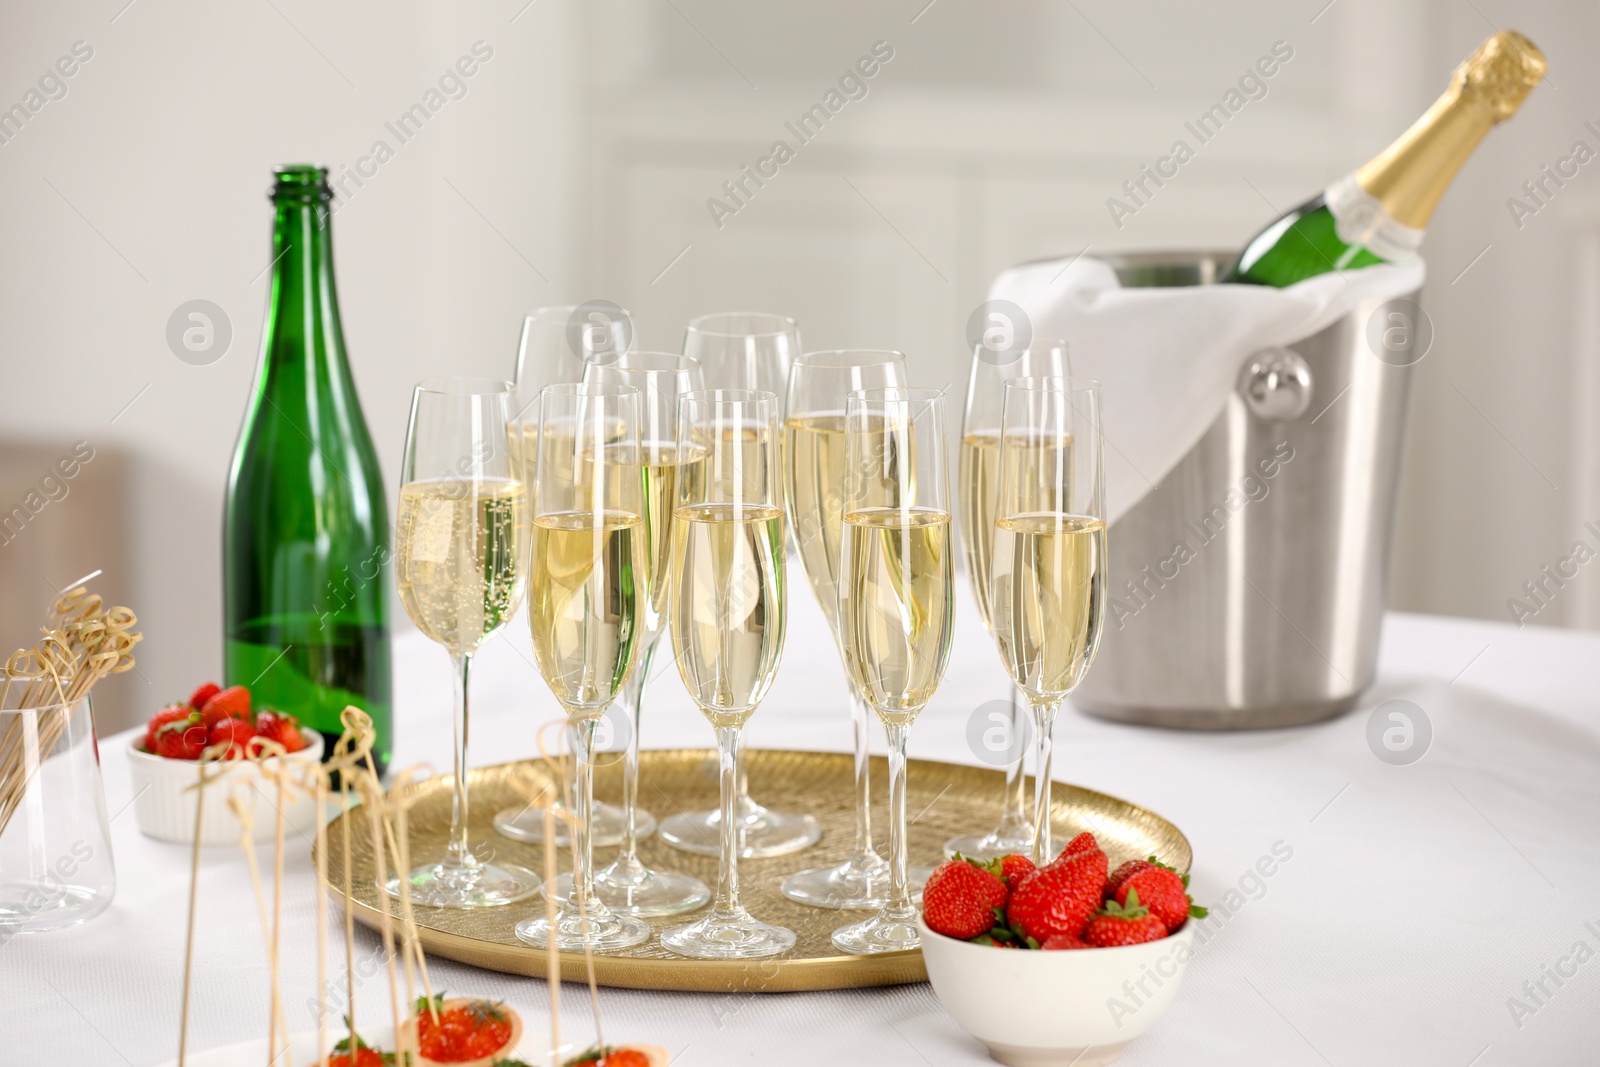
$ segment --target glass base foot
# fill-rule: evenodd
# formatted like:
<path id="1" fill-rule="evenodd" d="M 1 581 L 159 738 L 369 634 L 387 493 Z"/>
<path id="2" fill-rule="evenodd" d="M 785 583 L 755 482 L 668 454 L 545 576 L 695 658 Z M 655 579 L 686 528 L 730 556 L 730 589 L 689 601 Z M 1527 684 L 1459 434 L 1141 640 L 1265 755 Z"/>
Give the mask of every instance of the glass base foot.
<path id="1" fill-rule="evenodd" d="M 576 910 L 563 901 L 556 916 L 554 941 L 561 951 L 582 951 L 587 947 L 594 952 L 614 952 L 643 943 L 650 937 L 651 931 L 648 924 L 636 918 L 611 914 L 604 911 L 581 918 Z M 522 921 L 514 929 L 516 936 L 525 943 L 540 948 L 547 947 L 551 938 L 551 926 L 546 916 Z"/>
<path id="2" fill-rule="evenodd" d="M 739 859 L 768 858 L 798 852 L 816 843 L 822 834 L 816 817 L 771 811 L 751 801 L 740 818 L 739 834 L 740 840 Z M 721 850 L 719 811 L 705 811 L 672 816 L 662 821 L 658 831 L 662 841 L 675 848 L 695 854 L 718 856 Z"/>
<path id="3" fill-rule="evenodd" d="M 868 919 L 836 930 L 831 937 L 832 944 L 842 952 L 861 955 L 916 949 L 921 946 L 916 914 L 913 910 L 908 917 L 890 917 L 880 914 Z"/>
<path id="4" fill-rule="evenodd" d="M 535 844 L 543 844 L 543 809 L 524 806 L 505 808 L 495 815 L 493 822 L 496 831 L 517 841 Z M 614 847 L 621 844 L 624 835 L 625 813 L 621 807 L 597 801 L 594 806 L 593 846 L 597 848 Z M 636 838 L 641 841 L 656 832 L 657 820 L 651 813 L 639 808 L 636 813 Z M 557 821 L 556 844 L 565 848 L 570 843 L 565 824 Z"/>
<path id="5" fill-rule="evenodd" d="M 695 923 L 663 932 L 660 937 L 662 946 L 679 955 L 700 959 L 735 959 L 758 958 L 778 955 L 791 949 L 797 940 L 794 931 L 765 923 L 744 914 L 737 917 L 720 919 L 710 916 Z"/>
<path id="6" fill-rule="evenodd" d="M 542 889 L 542 881 L 532 872 L 522 867 L 505 864 L 478 864 L 454 869 L 435 863 L 416 867 L 409 873 L 410 899 L 414 906 L 449 908 L 478 908 L 503 906 L 535 896 Z M 389 895 L 399 899 L 400 881 L 397 875 L 391 878 L 386 887 Z"/>
<path id="7" fill-rule="evenodd" d="M 55 873 L 47 868 L 41 881 L 18 881 L 0 886 L 0 946 L 18 933 L 45 931 L 63 928 L 83 922 L 101 913 L 111 904 L 115 890 L 85 886 L 50 884 Z"/>
<path id="8" fill-rule="evenodd" d="M 694 910 L 707 904 L 711 898 L 710 889 L 698 879 L 679 871 L 651 869 L 640 867 L 637 872 L 620 869 L 617 863 L 596 873 L 594 883 L 595 895 L 615 914 L 644 918 L 674 915 Z M 559 898 L 565 898 L 571 893 L 573 878 L 569 872 L 557 877 L 554 891 Z"/>
<path id="9" fill-rule="evenodd" d="M 889 900 L 889 870 L 887 862 L 878 858 L 877 864 L 869 865 L 853 860 L 831 867 L 810 868 L 795 873 L 784 879 L 779 889 L 786 898 L 804 905 L 837 910 L 882 908 Z M 914 902 L 920 902 L 923 886 L 931 872 L 930 868 L 910 868 L 908 875 Z"/>
<path id="10" fill-rule="evenodd" d="M 1015 830 L 1003 825 L 986 834 L 951 838 L 944 843 L 945 855 L 952 858 L 958 852 L 965 857 L 982 861 L 986 861 L 1010 854 L 1032 855 L 1032 830 L 1025 826 Z"/>

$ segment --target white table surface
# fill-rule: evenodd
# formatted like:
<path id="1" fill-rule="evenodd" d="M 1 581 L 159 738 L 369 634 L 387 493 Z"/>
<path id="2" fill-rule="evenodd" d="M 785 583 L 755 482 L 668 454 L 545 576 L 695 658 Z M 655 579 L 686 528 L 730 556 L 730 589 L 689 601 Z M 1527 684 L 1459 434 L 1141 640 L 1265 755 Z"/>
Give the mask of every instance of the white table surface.
<path id="1" fill-rule="evenodd" d="M 1126 1049 L 1120 1063 L 1142 1065 L 1568 1064 L 1599 1061 L 1600 957 L 1600 726 L 1600 635 L 1396 614 L 1386 620 L 1379 679 L 1351 714 L 1316 727 L 1236 734 L 1197 734 L 1117 726 L 1068 711 L 1058 724 L 1057 776 L 1147 805 L 1176 821 L 1194 844 L 1193 895 L 1215 910 L 1174 1007 L 1152 1032 Z M 120 889 L 111 910 L 77 929 L 15 938 L 0 948 L 0 1064 L 154 1064 L 175 1054 L 187 879 L 187 849 L 142 837 L 134 824 L 123 734 L 101 743 Z M 989 1063 L 982 1047 L 954 1026 L 926 984 L 880 990 L 740 996 L 601 990 L 608 1039 L 662 1043 L 680 1064 Z M 266 969 L 242 854 L 220 846 L 203 857 L 192 1048 L 207 1049 L 265 1033 Z M 847 751 L 849 734 L 839 666 L 814 603 L 802 591 L 791 608 L 790 641 L 776 686 L 747 731 L 753 746 Z M 520 622 L 484 650 L 474 676 L 473 764 L 495 763 L 534 753 L 531 724 L 559 714 L 534 670 Z M 963 599 L 959 636 L 945 684 L 912 731 L 912 756 L 973 763 L 964 738 L 969 712 L 1006 691 L 993 648 Z M 444 653 L 411 632 L 396 643 L 398 766 L 448 753 L 448 668 Z M 314 1028 L 313 881 L 306 848 L 290 851 L 286 913 L 297 932 L 287 950 L 285 988 L 292 1029 Z M 1394 767 L 1376 758 L 1365 741 L 1370 709 L 1394 697 L 1415 701 L 1433 722 L 1433 746 L 1419 763 Z M 668 670 L 647 706 L 645 747 L 710 746 L 712 733 Z M 535 1024 L 548 1011 L 545 983 L 435 960 L 437 986 L 505 999 Z M 577 1042 L 591 1037 L 587 999 L 570 986 L 563 1029 Z M 358 987 L 358 1010 L 368 1020 L 387 1017 L 384 982 L 375 976 Z M 1252 872 L 1274 846 L 1293 855 L 1265 879 Z M 377 938 L 362 931 L 358 954 L 373 954 Z M 1557 985 L 1545 966 L 1569 972 Z"/>

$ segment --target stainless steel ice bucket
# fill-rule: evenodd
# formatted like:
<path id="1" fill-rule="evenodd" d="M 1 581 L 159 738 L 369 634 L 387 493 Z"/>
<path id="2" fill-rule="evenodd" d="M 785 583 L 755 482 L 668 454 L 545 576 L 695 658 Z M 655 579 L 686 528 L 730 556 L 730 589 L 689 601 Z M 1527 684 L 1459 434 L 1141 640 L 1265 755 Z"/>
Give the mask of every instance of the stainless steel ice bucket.
<path id="1" fill-rule="evenodd" d="M 1110 530 L 1109 610 L 1097 660 L 1073 698 L 1078 707 L 1103 718 L 1171 727 L 1225 729 L 1283 726 L 1329 718 L 1349 708 L 1374 677 L 1411 366 L 1430 341 L 1412 294 L 1408 298 L 1363 304 L 1325 330 L 1293 346 L 1242 355 L 1238 386 L 1202 439 L 1164 479 Z M 1108 258 L 1127 287 L 1208 284 L 1232 258 L 1232 253 L 1151 253 Z"/>

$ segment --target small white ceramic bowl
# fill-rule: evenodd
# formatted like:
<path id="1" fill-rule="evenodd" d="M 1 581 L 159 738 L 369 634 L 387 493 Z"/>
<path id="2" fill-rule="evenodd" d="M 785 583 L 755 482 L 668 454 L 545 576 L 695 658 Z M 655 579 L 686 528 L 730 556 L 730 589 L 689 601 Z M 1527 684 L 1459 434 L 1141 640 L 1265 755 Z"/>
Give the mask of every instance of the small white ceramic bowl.
<path id="1" fill-rule="evenodd" d="M 165 758 L 143 751 L 144 735 L 138 734 L 130 742 L 129 755 L 135 814 L 140 831 L 153 838 L 185 844 L 193 843 L 198 790 L 188 788 L 198 783 L 199 762 Z M 240 783 L 249 783 L 256 790 L 252 837 L 259 842 L 274 837 L 276 818 L 276 788 L 249 760 L 227 761 L 228 773 L 207 783 L 200 841 L 203 845 L 236 844 L 241 837 L 241 826 L 227 802 L 232 791 L 241 788 Z M 284 808 L 288 832 L 312 833 L 317 823 L 316 801 L 310 797 L 291 798 Z M 322 758 L 323 736 L 314 730 L 301 729 L 309 747 L 278 758 L 310 763 Z"/>
<path id="2" fill-rule="evenodd" d="M 933 932 L 919 918 L 925 966 L 938 999 L 961 1027 L 984 1044 L 996 1061 L 1015 1067 L 1094 1067 L 1115 1061 L 1124 1046 L 1153 1026 L 1175 996 L 1192 949 L 1193 921 L 1162 940 L 1132 946 L 1052 951 L 1012 950 L 961 941 Z"/>

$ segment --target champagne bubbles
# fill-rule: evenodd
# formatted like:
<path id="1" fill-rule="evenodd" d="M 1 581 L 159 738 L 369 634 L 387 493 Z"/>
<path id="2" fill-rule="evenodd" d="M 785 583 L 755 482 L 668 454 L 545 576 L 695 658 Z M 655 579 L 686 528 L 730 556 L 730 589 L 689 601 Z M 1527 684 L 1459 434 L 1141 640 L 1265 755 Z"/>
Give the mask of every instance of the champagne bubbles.
<path id="1" fill-rule="evenodd" d="M 1008 300 L 988 300 L 977 306 L 969 318 L 966 328 L 966 337 L 969 348 L 980 359 L 994 366 L 1004 366 L 1016 361 L 1030 345 L 1033 337 L 1032 322 L 1022 307 Z"/>
<path id="2" fill-rule="evenodd" d="M 1433 732 L 1430 719 L 1423 709 L 1413 702 L 1401 698 L 1383 702 L 1373 709 L 1366 726 L 1366 740 L 1373 754 L 1383 762 L 1396 766 L 1405 766 L 1419 761 L 1431 746 Z"/>
<path id="3" fill-rule="evenodd" d="M 577 306 L 569 317 L 566 329 L 566 338 L 569 351 L 578 358 L 601 365 L 610 365 L 622 354 L 630 350 L 634 339 L 633 323 L 628 312 L 611 301 L 600 299 L 587 301 Z"/>
<path id="4" fill-rule="evenodd" d="M 170 315 L 166 325 L 166 337 L 169 349 L 181 360 L 191 365 L 202 366 L 211 364 L 221 359 L 230 347 L 232 336 L 231 322 L 225 311 L 218 305 L 208 300 L 194 299 L 179 305 Z"/>
<path id="5" fill-rule="evenodd" d="M 1434 339 L 1434 330 L 1430 316 L 1416 303 L 1406 299 L 1393 299 L 1384 303 L 1374 310 L 1367 320 L 1365 334 L 1368 347 L 1381 361 L 1391 366 L 1406 367 L 1420 362 L 1430 350 Z"/>
<path id="6" fill-rule="evenodd" d="M 1006 767 L 1014 763 L 1031 747 L 1033 731 L 1032 719 L 1026 708 L 1019 709 L 1021 713 L 1014 716 L 1012 702 L 1004 698 L 981 703 L 970 714 L 966 729 L 966 738 L 970 751 L 982 763 L 996 767 Z"/>

